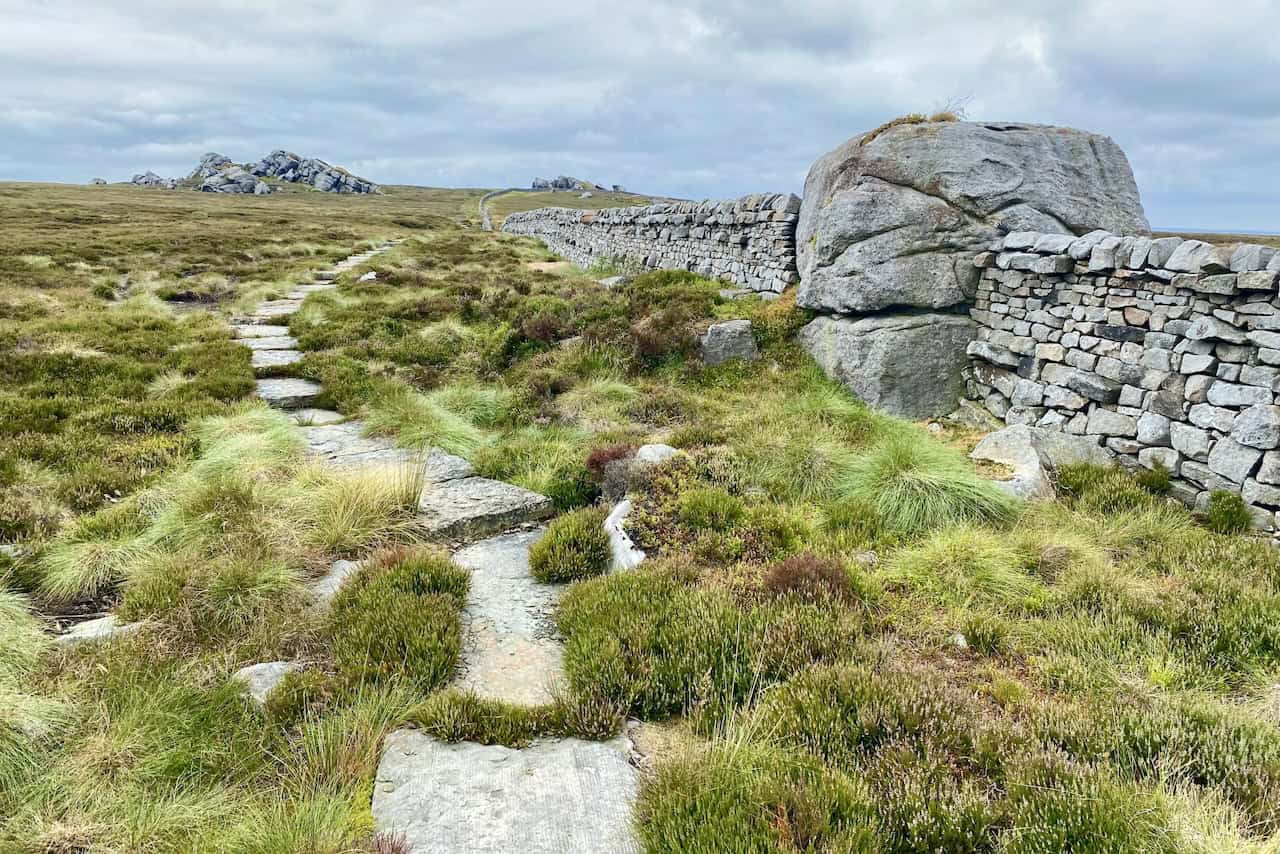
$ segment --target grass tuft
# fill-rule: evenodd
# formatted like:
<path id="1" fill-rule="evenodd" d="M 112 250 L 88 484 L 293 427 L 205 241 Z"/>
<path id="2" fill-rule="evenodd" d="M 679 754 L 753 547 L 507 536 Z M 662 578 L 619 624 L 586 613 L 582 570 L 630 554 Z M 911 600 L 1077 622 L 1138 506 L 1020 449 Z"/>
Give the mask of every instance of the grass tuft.
<path id="1" fill-rule="evenodd" d="M 938 444 L 922 434 L 906 431 L 886 439 L 848 466 L 840 484 L 843 497 L 862 501 L 876 508 L 885 525 L 892 530 L 906 534 L 917 534 L 955 522 L 998 523 L 1010 521 L 1017 512 L 1018 502 L 993 484 L 979 477 L 959 454 Z"/>

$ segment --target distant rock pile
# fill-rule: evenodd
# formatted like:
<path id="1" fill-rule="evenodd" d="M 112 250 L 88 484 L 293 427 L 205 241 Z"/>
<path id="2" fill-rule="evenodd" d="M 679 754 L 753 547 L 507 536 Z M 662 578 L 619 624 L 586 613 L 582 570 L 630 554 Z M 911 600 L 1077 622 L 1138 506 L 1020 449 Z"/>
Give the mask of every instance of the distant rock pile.
<path id="1" fill-rule="evenodd" d="M 226 169 L 235 165 L 231 159 L 221 154 L 211 152 L 204 155 L 201 159 L 196 169 L 190 178 L 202 181 L 213 176 Z"/>
<path id="2" fill-rule="evenodd" d="M 272 177 L 280 180 L 309 185 L 323 192 L 366 194 L 381 193 L 379 185 L 355 175 L 344 169 L 315 158 L 303 158 L 296 154 L 282 150 L 276 150 L 258 162 L 248 166 L 248 171 L 257 176 Z"/>
<path id="3" fill-rule="evenodd" d="M 271 193 L 271 187 L 267 184 L 240 166 L 233 165 L 206 178 L 198 188 L 203 192 L 233 193 L 244 194 L 265 195 Z"/>
<path id="4" fill-rule="evenodd" d="M 132 177 L 131 182 L 136 185 L 145 187 L 167 189 L 176 189 L 177 185 L 177 180 L 172 178 L 163 178 L 149 170 L 147 172 L 136 174 Z"/>
<path id="5" fill-rule="evenodd" d="M 532 184 L 532 189 L 545 191 L 570 190 L 589 190 L 595 188 L 586 182 L 564 176 L 560 176 L 553 179 L 535 178 Z"/>
<path id="6" fill-rule="evenodd" d="M 261 178 L 267 177 L 307 185 L 324 192 L 365 194 L 382 192 L 377 184 L 354 175 L 342 168 L 314 158 L 307 158 L 282 150 L 277 150 L 256 163 L 239 165 L 223 154 L 212 152 L 204 154 L 194 170 L 183 180 L 162 178 L 151 171 L 135 175 L 131 182 L 140 186 L 173 189 L 181 186 L 214 193 L 266 195 L 272 192 L 272 186 Z"/>

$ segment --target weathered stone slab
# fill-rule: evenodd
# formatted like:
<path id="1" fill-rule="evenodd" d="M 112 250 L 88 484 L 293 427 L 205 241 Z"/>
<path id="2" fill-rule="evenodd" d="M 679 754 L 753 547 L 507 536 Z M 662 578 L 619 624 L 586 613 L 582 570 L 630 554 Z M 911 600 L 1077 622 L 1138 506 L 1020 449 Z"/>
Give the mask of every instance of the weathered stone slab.
<path id="1" fill-rule="evenodd" d="M 630 765 L 628 743 L 622 739 L 601 743 L 570 739 L 535 744 L 522 750 L 466 743 L 448 744 L 414 730 L 402 729 L 388 735 L 375 780 L 372 809 L 377 831 L 402 834 L 415 854 L 640 854 L 632 829 L 631 807 L 638 790 L 638 771 Z"/>
<path id="2" fill-rule="evenodd" d="M 333 424 L 302 427 L 302 432 L 307 444 L 308 453 L 339 465 L 349 465 L 355 463 L 374 463 L 397 464 L 410 462 L 414 455 L 407 449 L 397 448 L 384 438 L 364 436 L 366 426 L 363 421 L 353 420 Z"/>
<path id="3" fill-rule="evenodd" d="M 247 692 L 258 706 L 264 705 L 269 695 L 288 673 L 300 669 L 296 663 L 284 661 L 272 661 L 259 663 L 242 668 L 233 674 L 232 678 L 246 685 Z"/>
<path id="4" fill-rule="evenodd" d="M 990 434 L 983 438 L 970 454 L 970 459 L 994 462 L 1014 468 L 1014 472 L 1011 478 L 995 482 L 1001 489 L 1018 498 L 1027 499 L 1048 498 L 1053 496 L 1052 482 L 1033 443 L 1031 428 L 1025 425 L 1016 425 Z"/>
<path id="5" fill-rule="evenodd" d="M 346 416 L 331 410 L 312 408 L 307 408 L 296 411 L 291 417 L 294 423 L 303 426 L 325 426 L 342 423 L 347 420 Z"/>
<path id="6" fill-rule="evenodd" d="M 751 321 L 745 319 L 728 321 L 712 324 L 700 338 L 700 357 L 705 364 L 713 366 L 735 359 L 754 361 L 760 357 L 753 335 Z"/>
<path id="7" fill-rule="evenodd" d="M 317 610 L 325 610 L 349 578 L 359 571 L 360 563 L 348 560 L 336 560 L 323 575 L 309 583 L 308 587 L 313 599 L 313 607 Z"/>
<path id="8" fill-rule="evenodd" d="M 260 338 L 273 338 L 289 336 L 289 327 L 281 325 L 246 323 L 232 326 L 237 338 L 247 339 Z"/>
<path id="9" fill-rule="evenodd" d="M 419 501 L 420 520 L 429 534 L 449 538 L 477 536 L 504 530 L 522 523 L 547 518 L 553 511 L 552 501 L 547 497 L 508 483 L 477 477 L 468 477 L 427 485 Z"/>
<path id="10" fill-rule="evenodd" d="M 272 407 L 288 410 L 298 409 L 311 406 L 322 392 L 322 387 L 318 384 L 308 380 L 293 378 L 270 378 L 257 380 L 257 395 Z"/>
<path id="11" fill-rule="evenodd" d="M 1112 139 L 1072 129 L 1017 123 L 931 122 L 890 127 L 869 138 L 858 136 L 820 158 L 808 173 L 796 238 L 801 285 L 796 302 L 802 307 L 833 313 L 863 313 L 902 305 L 936 309 L 967 301 L 978 281 L 973 259 L 1004 231 L 1031 231 L 1070 234 L 1101 228 L 1121 234 L 1146 234 L 1149 230 L 1128 160 Z"/>
<path id="12" fill-rule="evenodd" d="M 481 696 L 519 704 L 536 705 L 552 701 L 554 690 L 563 678 L 562 652 L 552 615 L 563 586 L 538 583 L 530 574 L 529 549 L 545 532 L 538 530 L 509 534 L 487 539 L 456 552 L 456 563 L 473 571 L 468 601 L 463 614 L 465 628 L 459 684 Z"/>
<path id="13" fill-rule="evenodd" d="M 251 366 L 256 370 L 261 371 L 296 364 L 302 361 L 303 355 L 299 350 L 285 350 L 265 349 L 252 351 Z"/>
<path id="14" fill-rule="evenodd" d="M 296 339 L 287 335 L 279 336 L 250 337 L 243 341 L 243 345 L 253 350 L 296 350 L 298 344 Z"/>

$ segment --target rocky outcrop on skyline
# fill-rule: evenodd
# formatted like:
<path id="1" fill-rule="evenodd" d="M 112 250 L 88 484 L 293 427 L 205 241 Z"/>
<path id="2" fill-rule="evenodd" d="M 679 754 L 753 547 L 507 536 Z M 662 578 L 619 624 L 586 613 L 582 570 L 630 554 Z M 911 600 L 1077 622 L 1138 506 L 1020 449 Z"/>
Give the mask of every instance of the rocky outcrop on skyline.
<path id="1" fill-rule="evenodd" d="M 277 150 L 256 163 L 248 165 L 247 170 L 258 177 L 271 177 L 284 181 L 305 184 L 324 192 L 366 194 L 382 192 L 376 183 L 352 174 L 345 169 L 315 158 L 304 158 L 294 153 L 283 150 Z"/>
<path id="2" fill-rule="evenodd" d="M 564 190 L 589 190 L 595 187 L 587 182 L 561 175 L 553 179 L 539 178 L 534 179 L 531 186 L 533 190 L 553 191 Z"/>
<path id="3" fill-rule="evenodd" d="M 191 174 L 190 178 L 199 181 L 203 181 L 235 165 L 231 159 L 221 154 L 212 152 L 204 155 L 201 159 L 195 171 Z"/>

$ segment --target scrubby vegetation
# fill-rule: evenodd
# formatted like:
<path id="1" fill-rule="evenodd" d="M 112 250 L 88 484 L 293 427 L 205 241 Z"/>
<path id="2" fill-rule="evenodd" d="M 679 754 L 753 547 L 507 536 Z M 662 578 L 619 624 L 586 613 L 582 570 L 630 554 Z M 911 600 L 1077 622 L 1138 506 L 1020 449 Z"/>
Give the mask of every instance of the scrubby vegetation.
<path id="1" fill-rule="evenodd" d="M 1059 470 L 1056 501 L 1016 503 L 974 470 L 960 449 L 972 437 L 949 427 L 941 435 L 873 413 L 828 380 L 790 340 L 806 317 L 789 296 L 772 303 L 721 300 L 717 285 L 685 272 L 647 273 L 609 291 L 548 260 L 538 245 L 408 211 L 391 193 L 340 229 L 314 210 L 283 208 L 316 252 L 252 249 L 261 238 L 228 223 L 225 253 L 134 241 L 108 254 L 112 208 L 76 207 L 93 237 L 70 248 L 31 236 L 4 264 L 7 350 L 38 355 L 0 380 L 6 434 L 0 437 L 1 541 L 22 541 L 24 554 L 0 564 L 0 848 L 47 850 L 354 851 L 371 844 L 369 793 L 382 735 L 407 721 L 441 738 L 519 745 L 544 736 L 614 737 L 627 714 L 682 737 L 645 778 L 636 825 L 648 851 L 1268 852 L 1280 844 L 1280 738 L 1275 701 L 1280 662 L 1280 557 L 1227 495 L 1193 513 L 1168 499 L 1168 474 L 1073 466 Z M 441 552 L 415 541 L 416 478 L 340 476 L 307 465 L 283 417 L 241 402 L 250 381 L 247 359 L 208 310 L 178 315 L 161 299 L 182 281 L 183 252 L 203 257 L 199 292 L 222 295 L 213 313 L 267 293 L 304 259 L 331 258 L 392 225 L 415 238 L 378 261 L 379 279 L 311 296 L 289 326 L 308 355 L 288 372 L 322 381 L 328 403 L 408 447 L 438 446 L 467 457 L 480 472 L 551 495 L 560 514 L 530 555 L 538 579 L 568 583 L 558 615 L 568 684 L 544 707 L 508 706 L 448 687 L 461 642 L 459 615 L 469 578 Z M 668 442 L 683 453 L 626 475 L 634 505 L 627 529 L 651 558 L 635 570 L 608 575 L 609 547 L 599 525 L 621 461 L 649 442 Z M 39 614 L 107 609 L 146 627 L 112 644 L 55 651 Z M 752 319 L 762 360 L 706 368 L 693 355 L 696 330 L 730 316 Z M 259 711 L 229 675 L 247 663 L 301 661 Z M 365 561 L 326 614 L 311 609 L 305 583 L 339 556 Z M 103 290 L 136 262 L 155 273 L 130 275 L 130 293 Z"/>
<path id="2" fill-rule="evenodd" d="M 533 576 L 544 583 L 570 582 L 602 574 L 609 568 L 612 558 L 608 536 L 603 527 L 605 512 L 595 509 L 581 509 L 562 516 L 552 522 L 544 535 L 530 550 L 530 564 Z"/>

